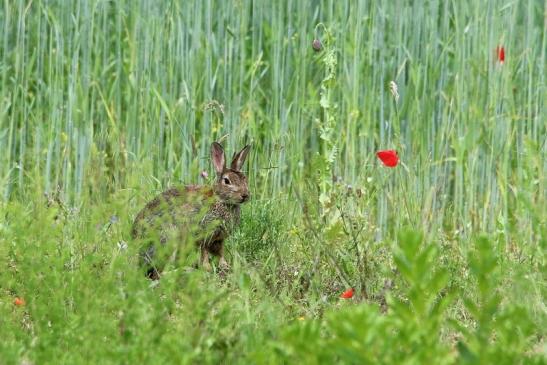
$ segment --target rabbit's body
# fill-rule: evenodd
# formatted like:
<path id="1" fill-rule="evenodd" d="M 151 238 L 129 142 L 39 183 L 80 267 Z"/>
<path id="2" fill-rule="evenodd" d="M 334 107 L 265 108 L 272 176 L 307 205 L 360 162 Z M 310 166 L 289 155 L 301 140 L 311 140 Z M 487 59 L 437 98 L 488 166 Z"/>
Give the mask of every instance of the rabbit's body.
<path id="1" fill-rule="evenodd" d="M 215 198 L 214 191 L 209 187 L 192 185 L 183 187 L 174 187 L 160 194 L 147 204 L 137 215 L 132 230 L 133 238 L 145 238 L 151 229 L 160 232 L 160 242 L 164 244 L 169 235 L 169 231 L 174 229 L 179 231 L 186 226 L 197 226 L 199 230 L 196 241 L 199 245 L 226 239 L 233 228 L 240 223 L 240 206 L 235 204 L 227 204 Z"/>
<path id="2" fill-rule="evenodd" d="M 219 263 L 224 269 L 228 267 L 223 251 L 223 243 L 235 226 L 239 225 L 240 217 L 240 205 L 249 199 L 249 195 L 246 177 L 240 170 L 248 152 L 248 146 L 235 155 L 230 170 L 224 166 L 224 153 L 220 144 L 214 143 L 212 147 L 212 157 L 217 174 L 217 178 L 213 187 L 199 186 L 194 185 L 190 186 L 172 188 L 160 194 L 147 204 L 136 216 L 131 233 L 134 238 L 142 239 L 156 234 L 160 244 L 164 245 L 172 241 L 178 242 L 182 244 L 190 239 L 201 248 L 201 263 L 206 269 L 210 270 L 208 253 L 220 256 Z M 156 242 L 151 241 L 141 253 L 142 263 L 149 267 L 148 276 L 154 279 L 158 279 L 162 264 L 158 264 L 157 255 Z M 173 247 L 172 251 L 176 253 L 178 247 Z"/>

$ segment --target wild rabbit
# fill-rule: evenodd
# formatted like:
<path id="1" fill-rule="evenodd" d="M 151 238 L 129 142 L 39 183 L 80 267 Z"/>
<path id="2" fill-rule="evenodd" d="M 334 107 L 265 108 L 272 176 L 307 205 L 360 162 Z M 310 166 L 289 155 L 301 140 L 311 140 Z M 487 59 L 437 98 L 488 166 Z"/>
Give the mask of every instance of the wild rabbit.
<path id="1" fill-rule="evenodd" d="M 234 226 L 238 225 L 240 220 L 240 205 L 248 201 L 250 196 L 246 177 L 241 170 L 250 149 L 250 145 L 246 146 L 233 157 L 230 168 L 226 168 L 224 151 L 222 146 L 215 141 L 211 146 L 211 157 L 217 177 L 212 187 L 196 186 L 175 187 L 165 191 L 153 199 L 139 212 L 134 221 L 131 234 L 134 239 L 150 239 L 155 234 L 159 240 L 160 246 L 154 240 L 148 241 L 141 251 L 141 264 L 146 265 L 148 277 L 155 280 L 159 279 L 166 257 L 158 257 L 159 247 L 163 250 L 164 254 L 173 258 L 180 247 L 166 247 L 166 243 L 175 241 L 179 246 L 189 239 L 194 242 L 201 248 L 200 263 L 206 270 L 210 272 L 209 254 L 219 256 L 219 265 L 222 270 L 227 270 L 229 266 L 224 257 L 224 241 L 230 233 Z"/>

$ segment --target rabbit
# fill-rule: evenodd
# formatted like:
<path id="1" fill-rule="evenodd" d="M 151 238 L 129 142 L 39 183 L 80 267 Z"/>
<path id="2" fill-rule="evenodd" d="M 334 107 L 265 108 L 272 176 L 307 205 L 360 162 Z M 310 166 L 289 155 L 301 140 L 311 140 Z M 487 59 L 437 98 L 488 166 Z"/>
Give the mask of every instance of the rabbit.
<path id="1" fill-rule="evenodd" d="M 233 157 L 230 168 L 226 167 L 223 147 L 215 141 L 211 146 L 211 157 L 216 174 L 216 178 L 212 187 L 196 185 L 170 188 L 157 196 L 138 213 L 132 226 L 131 235 L 134 239 L 146 239 L 151 237 L 151 233 L 157 233 L 162 250 L 168 242 L 170 238 L 174 238 L 178 245 L 182 245 L 184 241 L 190 239 L 200 247 L 200 264 L 206 271 L 211 271 L 209 255 L 219 256 L 219 268 L 224 272 L 230 268 L 224 256 L 224 241 L 233 229 L 240 221 L 240 205 L 250 200 L 247 178 L 241 171 L 250 149 L 248 144 Z M 147 277 L 154 280 L 159 280 L 163 262 L 158 257 L 157 242 L 149 241 L 140 254 L 140 263 L 147 268 Z M 179 247 L 167 247 L 167 253 L 172 252 L 175 256 Z"/>

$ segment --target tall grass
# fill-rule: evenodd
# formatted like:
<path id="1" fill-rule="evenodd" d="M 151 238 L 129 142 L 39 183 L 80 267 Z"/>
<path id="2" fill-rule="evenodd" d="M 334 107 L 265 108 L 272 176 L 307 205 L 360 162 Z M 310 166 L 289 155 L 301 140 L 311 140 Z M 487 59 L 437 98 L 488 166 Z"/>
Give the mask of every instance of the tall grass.
<path id="1" fill-rule="evenodd" d="M 210 141 L 225 136 L 230 147 L 253 141 L 255 153 L 250 167 L 257 191 L 265 196 L 288 192 L 301 178 L 318 146 L 315 118 L 320 117 L 319 96 L 322 65 L 310 45 L 313 38 L 324 34 L 314 26 L 321 20 L 331 31 L 339 68 L 331 98 L 337 114 L 335 134 L 340 152 L 335 168 L 350 183 L 358 183 L 373 170 L 373 152 L 380 148 L 397 147 L 410 171 L 408 176 L 416 201 L 428 201 L 428 209 L 450 213 L 455 225 L 473 224 L 492 229 L 498 220 L 508 222 L 514 188 L 535 184 L 533 199 L 544 199 L 545 83 L 546 45 L 542 1 L 508 3 L 500 1 L 472 2 L 340 2 L 336 1 L 275 3 L 255 1 L 222 2 L 80 1 L 5 1 L 0 12 L 3 35 L 1 57 L 1 147 L 5 152 L 1 160 L 3 198 L 25 193 L 29 186 L 40 186 L 46 192 L 59 186 L 70 201 L 79 201 L 87 185 L 103 193 L 126 187 L 127 175 L 152 176 L 161 183 L 195 180 L 197 170 L 208 168 L 207 149 Z M 387 86 L 392 79 L 398 83 L 401 96 L 398 106 L 392 101 Z M 508 51 L 504 66 L 496 62 L 493 51 L 500 44 Z M 379 200 L 381 225 L 387 220 L 388 203 Z M 528 169 L 537 179 L 526 180 L 521 172 Z M 216 100 L 223 108 L 213 107 Z"/>
<path id="2" fill-rule="evenodd" d="M 519 207 L 512 206 L 516 189 L 532 192 L 530 200 L 544 199 L 545 85 L 546 45 L 542 1 L 510 3 L 496 1 L 454 3 L 437 1 L 415 2 L 336 1 L 275 3 L 255 1 L 221 2 L 43 1 L 5 1 L 1 9 L 3 35 L 1 57 L 1 133 L 3 197 L 24 196 L 28 186 L 40 186 L 46 193 L 59 185 L 68 200 L 77 202 L 88 187 L 102 195 L 127 186 L 128 176 L 151 176 L 160 183 L 196 180 L 198 170 L 208 168 L 207 153 L 209 141 L 226 136 L 230 148 L 250 141 L 255 145 L 250 170 L 256 178 L 254 190 L 265 196 L 288 192 L 302 180 L 310 159 L 319 148 L 315 120 L 320 117 L 319 95 L 322 66 L 310 45 L 315 36 L 323 36 L 321 28 L 314 30 L 319 20 L 329 27 L 339 64 L 332 97 L 337 116 L 335 134 L 340 153 L 334 167 L 349 183 L 357 184 L 374 173 L 373 151 L 380 148 L 398 148 L 409 171 L 406 176 L 415 206 L 424 212 L 433 210 L 463 231 L 470 225 L 493 229 L 499 221 L 507 222 Z M 380 226 L 385 226 L 392 205 L 379 198 Z M 392 102 L 387 86 L 392 79 L 398 83 L 401 96 L 398 106 Z M 500 44 L 508 51 L 505 65 L 495 62 L 494 49 Z M 216 100 L 223 108 L 208 106 Z"/>

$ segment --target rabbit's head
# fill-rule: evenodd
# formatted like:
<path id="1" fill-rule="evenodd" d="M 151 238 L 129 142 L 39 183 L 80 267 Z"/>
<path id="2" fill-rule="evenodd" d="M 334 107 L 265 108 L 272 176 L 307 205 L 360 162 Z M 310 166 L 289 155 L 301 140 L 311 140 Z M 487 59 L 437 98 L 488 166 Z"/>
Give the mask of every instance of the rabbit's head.
<path id="1" fill-rule="evenodd" d="M 248 189 L 247 178 L 241 171 L 243 165 L 250 149 L 250 145 L 246 146 L 233 157 L 230 168 L 226 168 L 224 151 L 222 146 L 218 143 L 214 142 L 211 147 L 211 156 L 216 174 L 216 178 L 214 186 L 215 194 L 224 202 L 230 204 L 241 204 L 249 200 L 250 194 Z"/>

